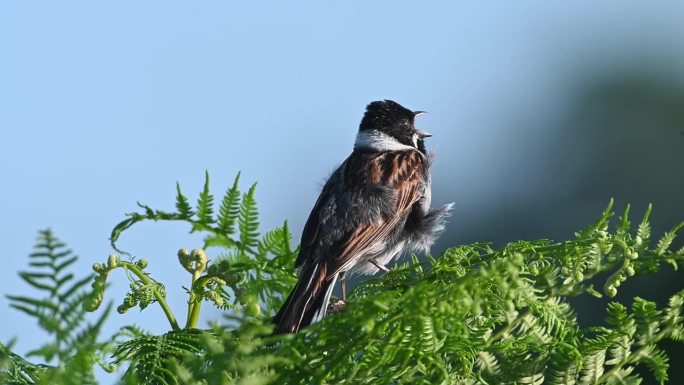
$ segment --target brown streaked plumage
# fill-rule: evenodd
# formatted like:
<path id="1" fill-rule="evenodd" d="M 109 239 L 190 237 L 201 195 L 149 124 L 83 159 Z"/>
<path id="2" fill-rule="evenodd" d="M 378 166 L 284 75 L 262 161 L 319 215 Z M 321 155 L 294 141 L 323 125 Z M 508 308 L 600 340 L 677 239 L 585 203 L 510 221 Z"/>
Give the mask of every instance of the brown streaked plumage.
<path id="1" fill-rule="evenodd" d="M 419 250 L 426 251 L 442 230 L 451 205 L 430 212 L 430 157 L 425 151 L 423 140 L 428 134 L 416 129 L 414 125 L 414 113 L 390 100 L 370 103 L 363 119 L 353 152 L 328 179 L 304 227 L 299 254 L 295 264 L 299 271 L 299 281 L 274 319 L 277 333 L 295 332 L 323 317 L 335 282 L 353 273 L 372 274 L 385 269 L 384 265 L 406 250 Z"/>

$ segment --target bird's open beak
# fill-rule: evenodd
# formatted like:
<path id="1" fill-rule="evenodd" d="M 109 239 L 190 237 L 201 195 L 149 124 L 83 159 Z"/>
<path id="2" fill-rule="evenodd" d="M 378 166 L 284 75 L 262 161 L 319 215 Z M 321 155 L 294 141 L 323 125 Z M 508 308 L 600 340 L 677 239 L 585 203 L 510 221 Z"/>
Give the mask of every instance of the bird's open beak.
<path id="1" fill-rule="evenodd" d="M 417 129 L 416 132 L 418 134 L 419 138 L 423 139 L 424 138 L 431 137 L 432 135 L 431 133 L 421 130 Z"/>
<path id="2" fill-rule="evenodd" d="M 430 133 L 419 129 L 416 129 L 416 132 L 419 138 L 422 139 L 433 136 Z M 415 118 L 422 115 L 428 113 L 425 111 L 414 111 L 413 113 Z"/>

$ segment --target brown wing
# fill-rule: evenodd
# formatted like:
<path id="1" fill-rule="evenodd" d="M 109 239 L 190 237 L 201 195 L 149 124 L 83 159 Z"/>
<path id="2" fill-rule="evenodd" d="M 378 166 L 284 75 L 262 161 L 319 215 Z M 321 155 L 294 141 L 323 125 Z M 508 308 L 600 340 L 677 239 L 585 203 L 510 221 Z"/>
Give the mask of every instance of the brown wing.
<path id="1" fill-rule="evenodd" d="M 344 243 L 339 254 L 336 258 L 331 276 L 348 269 L 356 263 L 359 258 L 385 240 L 399 225 L 403 225 L 414 204 L 421 198 L 424 191 L 426 166 L 424 156 L 416 151 L 402 151 L 381 153 L 368 163 L 368 174 L 372 183 L 385 187 L 390 197 L 387 213 L 378 217 L 370 223 L 362 223 L 349 236 Z"/>
<path id="2" fill-rule="evenodd" d="M 312 255 L 316 247 L 316 242 L 319 237 L 319 229 L 324 218 L 326 209 L 325 206 L 328 205 L 333 193 L 334 186 L 340 182 L 340 175 L 345 166 L 346 161 L 332 174 L 323 188 L 304 226 L 300 243 L 300 251 L 295 262 L 295 267 L 298 268 L 308 261 L 312 260 Z"/>
<path id="3" fill-rule="evenodd" d="M 324 187 L 305 225 L 301 241 L 301 247 L 296 263 L 299 268 L 299 281 L 275 317 L 276 333 L 296 332 L 300 327 L 310 324 L 317 314 L 326 306 L 325 301 L 338 274 L 351 268 L 363 255 L 383 241 L 399 226 L 403 226 L 413 206 L 423 195 L 426 176 L 426 160 L 418 151 L 384 152 L 355 152 L 333 173 Z"/>

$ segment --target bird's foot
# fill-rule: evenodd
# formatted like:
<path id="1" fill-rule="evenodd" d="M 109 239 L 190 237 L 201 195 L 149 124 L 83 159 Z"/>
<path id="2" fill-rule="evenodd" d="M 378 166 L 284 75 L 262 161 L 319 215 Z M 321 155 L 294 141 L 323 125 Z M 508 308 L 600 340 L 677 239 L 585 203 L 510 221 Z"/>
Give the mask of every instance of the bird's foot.
<path id="1" fill-rule="evenodd" d="M 381 271 L 385 273 L 389 272 L 389 270 L 387 267 L 380 264 L 374 260 L 372 259 L 371 259 L 368 261 Z"/>
<path id="2" fill-rule="evenodd" d="M 326 315 L 329 315 L 337 313 L 342 312 L 345 310 L 346 306 L 346 302 L 342 300 L 338 300 L 336 301 L 331 301 L 328 305 L 328 306 L 326 310 Z"/>

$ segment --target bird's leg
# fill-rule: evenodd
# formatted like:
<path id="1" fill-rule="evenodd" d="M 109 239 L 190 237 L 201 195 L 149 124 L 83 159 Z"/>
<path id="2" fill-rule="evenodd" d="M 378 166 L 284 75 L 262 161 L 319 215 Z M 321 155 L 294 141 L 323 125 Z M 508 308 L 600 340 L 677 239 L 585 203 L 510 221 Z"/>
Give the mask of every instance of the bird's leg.
<path id="1" fill-rule="evenodd" d="M 335 302 L 329 303 L 326 310 L 326 315 L 328 315 L 344 311 L 346 306 L 346 281 L 345 272 L 341 272 L 339 275 L 340 284 L 342 295 L 342 299 Z"/>
<path id="2" fill-rule="evenodd" d="M 387 267 L 380 264 L 376 261 L 373 259 L 369 259 L 369 262 L 372 264 L 381 271 L 385 273 L 389 272 L 389 270 Z"/>
<path id="3" fill-rule="evenodd" d="M 340 281 L 342 297 L 342 300 L 345 304 L 346 302 L 346 281 L 345 272 L 342 272 L 340 275 Z"/>

